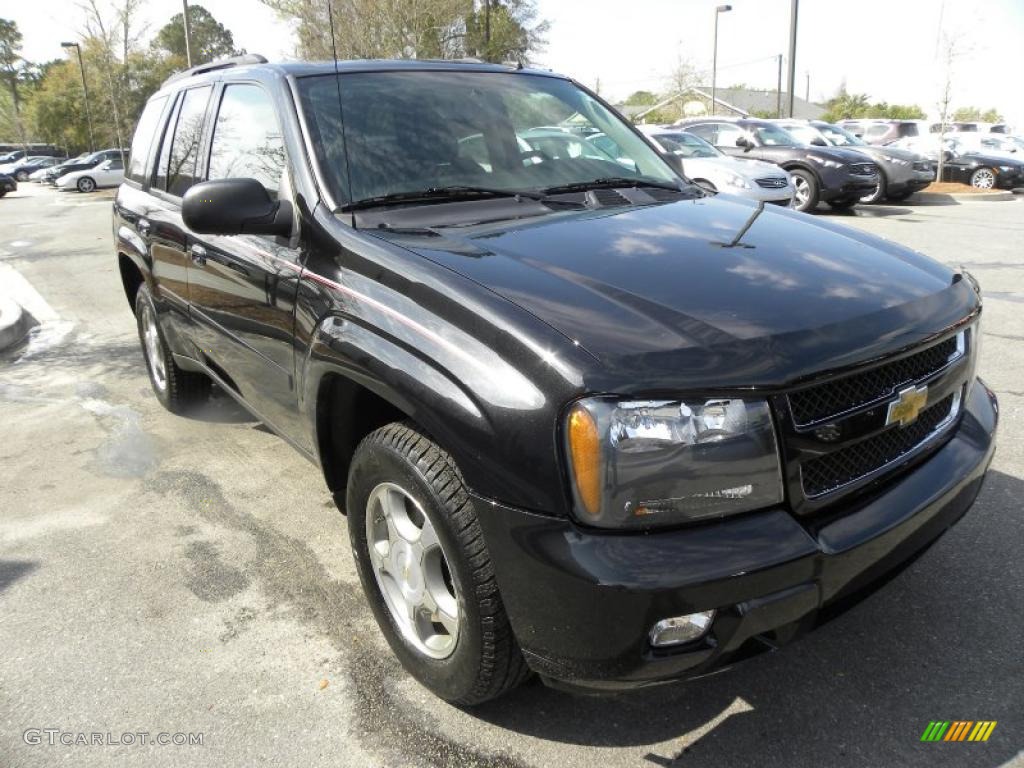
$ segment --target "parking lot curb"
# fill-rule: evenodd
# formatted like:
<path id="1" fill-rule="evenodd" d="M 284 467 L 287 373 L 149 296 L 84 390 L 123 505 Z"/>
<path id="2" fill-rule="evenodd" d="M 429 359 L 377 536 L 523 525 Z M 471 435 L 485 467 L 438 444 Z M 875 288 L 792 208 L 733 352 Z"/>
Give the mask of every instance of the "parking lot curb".
<path id="1" fill-rule="evenodd" d="M 11 299 L 0 296 L 0 352 L 6 351 L 23 340 L 32 326 L 32 320 L 30 315 L 22 310 L 21 306 Z"/>
<path id="2" fill-rule="evenodd" d="M 1014 192 L 1008 191 L 994 191 L 996 192 L 974 193 L 928 193 L 920 192 L 915 195 L 916 200 L 923 203 L 954 202 L 982 202 L 1014 200 Z"/>

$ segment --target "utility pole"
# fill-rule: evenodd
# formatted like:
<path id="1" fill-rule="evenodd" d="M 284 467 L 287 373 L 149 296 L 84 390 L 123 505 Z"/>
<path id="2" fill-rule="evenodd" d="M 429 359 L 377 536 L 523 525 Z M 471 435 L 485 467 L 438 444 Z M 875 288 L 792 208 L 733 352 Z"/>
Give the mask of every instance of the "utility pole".
<path id="1" fill-rule="evenodd" d="M 795 81 L 795 68 L 798 12 L 799 0 L 791 0 L 791 20 L 790 29 L 788 73 L 788 117 L 793 118 Z"/>
<path id="2" fill-rule="evenodd" d="M 89 146 L 90 152 L 95 151 L 95 144 L 93 134 L 93 128 L 91 118 L 91 112 L 89 104 L 89 97 L 84 69 L 84 65 L 79 44 L 72 42 L 61 42 L 62 48 L 75 48 L 79 63 L 83 89 L 89 141 Z"/>
<path id="3" fill-rule="evenodd" d="M 188 0 L 183 0 L 183 17 L 185 41 L 187 62 L 187 67 L 192 68 L 191 36 L 189 15 Z"/>
<path id="4" fill-rule="evenodd" d="M 783 55 L 780 53 L 777 57 L 778 63 L 777 88 L 777 103 L 776 118 L 782 118 L 782 71 Z"/>
<path id="5" fill-rule="evenodd" d="M 711 92 L 711 110 L 710 114 L 713 115 L 717 113 L 716 91 L 717 61 L 718 22 L 720 13 L 731 11 L 732 5 L 720 5 L 715 8 L 714 27 L 713 54 L 713 58 Z"/>
<path id="6" fill-rule="evenodd" d="M 809 89 L 810 75 L 809 71 L 805 71 L 806 79 L 805 101 L 810 103 L 809 94 Z"/>

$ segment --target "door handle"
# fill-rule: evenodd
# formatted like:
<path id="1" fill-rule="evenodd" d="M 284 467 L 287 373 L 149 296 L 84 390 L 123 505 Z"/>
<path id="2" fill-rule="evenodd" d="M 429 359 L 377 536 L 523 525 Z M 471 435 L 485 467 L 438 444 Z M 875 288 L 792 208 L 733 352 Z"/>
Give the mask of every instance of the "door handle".
<path id="1" fill-rule="evenodd" d="M 207 259 L 207 250 L 201 245 L 197 244 L 193 244 L 190 249 L 192 263 L 197 266 L 205 266 Z"/>
<path id="2" fill-rule="evenodd" d="M 144 236 L 148 236 L 151 230 L 152 226 L 149 220 L 140 217 L 137 224 L 137 228 L 140 234 Z"/>

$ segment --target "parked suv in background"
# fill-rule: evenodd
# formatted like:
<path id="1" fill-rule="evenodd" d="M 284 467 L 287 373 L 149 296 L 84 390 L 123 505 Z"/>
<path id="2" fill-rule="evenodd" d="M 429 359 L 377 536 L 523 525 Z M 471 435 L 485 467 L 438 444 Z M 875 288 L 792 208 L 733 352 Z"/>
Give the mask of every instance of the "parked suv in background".
<path id="1" fill-rule="evenodd" d="M 993 154 L 983 149 L 975 149 L 953 136 L 946 136 L 944 140 L 943 149 L 945 153 L 942 181 L 969 184 L 977 189 L 1013 189 L 1024 184 L 1024 160 L 1016 159 L 1009 153 Z M 894 146 L 922 154 L 937 164 L 939 149 L 939 135 L 899 140 Z"/>
<path id="2" fill-rule="evenodd" d="M 168 81 L 149 101 L 138 123 L 126 176 L 113 207 L 116 257 L 157 399 L 175 413 L 204 399 L 213 381 L 318 466 L 347 520 L 350 545 L 367 600 L 385 637 L 407 670 L 439 696 L 468 706 L 495 697 L 536 671 L 556 685 L 607 691 L 698 675 L 790 640 L 900 568 L 962 516 L 977 495 L 995 446 L 996 399 L 976 376 L 981 298 L 973 279 L 892 242 L 760 202 L 706 193 L 685 181 L 641 134 L 598 96 L 551 72 L 477 63 L 414 61 L 267 64 L 252 56 L 198 67 Z M 565 124 L 614 141 L 617 157 L 552 156 L 518 138 L 539 127 Z M 883 632 L 857 631 L 860 643 L 890 643 L 898 625 Z M 815 148 L 823 161 L 844 156 Z"/>
<path id="3" fill-rule="evenodd" d="M 769 120 L 746 118 L 705 117 L 682 120 L 676 126 L 697 135 L 732 156 L 763 160 L 774 163 L 790 172 L 795 189 L 793 206 L 799 211 L 813 211 L 821 200 L 837 210 L 852 207 L 864 195 L 871 192 L 877 183 L 877 166 L 859 153 L 828 147 L 823 139 L 818 146 L 806 145 Z"/>
<path id="4" fill-rule="evenodd" d="M 870 158 L 879 167 L 877 186 L 860 200 L 865 203 L 876 203 L 888 199 L 897 201 L 904 200 L 917 191 L 926 188 L 935 178 L 935 171 L 931 162 L 922 155 L 892 147 L 870 145 L 839 127 L 820 121 L 779 120 L 779 124 L 801 141 L 808 143 L 821 138 L 830 145 L 858 152 Z"/>
<path id="5" fill-rule="evenodd" d="M 929 125 L 923 120 L 893 120 L 871 119 L 869 120 L 845 120 L 838 122 L 839 126 L 849 131 L 869 144 L 876 145 L 883 145 L 907 137 L 923 136 L 929 134 Z"/>

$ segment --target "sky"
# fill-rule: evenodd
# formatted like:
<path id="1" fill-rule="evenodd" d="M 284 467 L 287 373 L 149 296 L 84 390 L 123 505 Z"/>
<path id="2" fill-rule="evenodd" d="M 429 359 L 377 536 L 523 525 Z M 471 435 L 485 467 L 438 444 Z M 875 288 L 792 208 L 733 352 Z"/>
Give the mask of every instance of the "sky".
<path id="1" fill-rule="evenodd" d="M 995 107 L 1024 133 L 1024 94 L 1020 60 L 1024 38 L 1024 0 L 801 0 L 798 27 L 796 94 L 803 97 L 809 75 L 811 100 L 827 100 L 845 82 L 848 92 L 868 94 L 874 102 L 916 103 L 933 116 L 943 80 L 940 50 L 942 31 L 955 36 L 965 52 L 955 61 L 952 106 Z M 537 0 L 539 16 L 551 22 L 545 50 L 534 58 L 537 64 L 577 78 L 615 102 L 637 89 L 662 91 L 680 59 L 708 72 L 711 68 L 714 8 L 721 0 Z M 741 83 L 773 90 L 778 75 L 775 56 L 788 50 L 790 0 L 731 0 L 732 10 L 719 16 L 718 83 L 723 86 Z M 0 0 L 0 17 L 15 19 L 24 35 L 23 55 L 34 61 L 61 56 L 60 41 L 77 35 L 83 24 L 77 0 Z M 234 33 L 236 45 L 274 60 L 294 57 L 293 31 L 257 0 L 202 0 L 201 4 Z M 142 12 L 151 35 L 182 7 L 180 0 L 146 0 Z"/>

